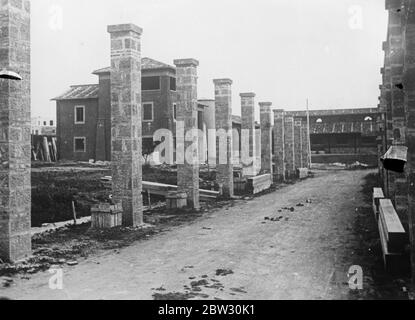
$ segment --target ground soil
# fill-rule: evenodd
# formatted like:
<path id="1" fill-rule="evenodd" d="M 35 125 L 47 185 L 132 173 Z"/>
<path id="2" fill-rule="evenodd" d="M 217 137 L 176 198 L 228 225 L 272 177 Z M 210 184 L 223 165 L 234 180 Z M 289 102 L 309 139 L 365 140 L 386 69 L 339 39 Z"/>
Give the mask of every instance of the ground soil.
<path id="1" fill-rule="evenodd" d="M 111 176 L 111 170 L 108 164 L 97 165 L 88 163 L 70 162 L 65 163 L 54 164 L 46 163 L 34 163 L 31 176 L 32 180 L 32 217 L 31 221 L 33 227 L 39 227 L 44 224 L 48 224 L 70 220 L 73 216 L 72 201 L 74 201 L 76 210 L 77 217 L 82 217 L 89 216 L 91 206 L 99 202 L 108 201 L 111 191 L 111 182 L 105 182 L 100 179 L 106 176 Z M 169 166 L 154 168 L 145 165 L 143 168 L 143 180 L 173 185 L 177 185 L 177 169 Z M 205 168 L 201 173 L 200 187 L 203 189 L 209 189 L 218 190 L 218 186 L 214 182 L 216 177 L 214 172 Z M 151 195 L 151 201 L 155 203 L 164 199 L 155 195 Z M 148 197 L 143 197 L 144 205 L 148 205 Z"/>
<path id="2" fill-rule="evenodd" d="M 69 259 L 76 259 L 77 265 L 60 264 L 64 274 L 64 290 L 51 290 L 48 285 L 51 274 L 46 271 L 19 272 L 7 280 L 7 286 L 0 288 L 0 296 L 14 299 L 257 299 L 406 299 L 406 278 L 391 277 L 384 272 L 375 220 L 371 207 L 370 193 L 373 186 L 377 185 L 375 171 L 365 170 L 354 171 L 334 170 L 316 172 L 314 178 L 292 184 L 257 197 L 220 203 L 202 212 L 173 213 L 163 212 L 150 213 L 146 219 L 158 224 L 157 228 L 115 230 L 105 234 L 90 233 L 87 225 L 61 231 L 34 241 L 35 249 L 49 257 L 51 250 L 73 250 Z M 346 273 L 352 265 L 362 266 L 364 274 L 364 290 L 351 291 L 348 285 Z"/>

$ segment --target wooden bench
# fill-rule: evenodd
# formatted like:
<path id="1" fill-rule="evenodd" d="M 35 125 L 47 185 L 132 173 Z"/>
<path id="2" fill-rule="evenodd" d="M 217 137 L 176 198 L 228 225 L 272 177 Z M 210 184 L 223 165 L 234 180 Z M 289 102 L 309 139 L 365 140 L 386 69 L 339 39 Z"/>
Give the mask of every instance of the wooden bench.
<path id="1" fill-rule="evenodd" d="M 375 216 L 377 222 L 379 218 L 379 211 L 380 199 L 385 199 L 383 191 L 381 188 L 374 188 L 373 191 L 373 209 Z"/>
<path id="2" fill-rule="evenodd" d="M 406 270 L 409 263 L 408 257 L 405 252 L 405 248 L 408 242 L 408 237 L 396 211 L 390 199 L 379 199 L 379 215 L 378 224 L 384 262 L 386 270 L 394 273 L 403 272 Z"/>

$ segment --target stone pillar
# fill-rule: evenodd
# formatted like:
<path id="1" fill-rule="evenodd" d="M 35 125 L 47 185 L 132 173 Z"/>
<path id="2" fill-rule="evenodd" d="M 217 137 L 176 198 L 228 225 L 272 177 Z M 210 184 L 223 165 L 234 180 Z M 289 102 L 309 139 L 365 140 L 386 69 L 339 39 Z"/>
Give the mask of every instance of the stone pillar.
<path id="1" fill-rule="evenodd" d="M 141 97 L 141 39 L 142 29 L 132 24 L 123 24 L 108 26 L 108 31 L 111 36 L 111 118 L 112 136 L 111 141 L 113 193 L 114 200 L 122 203 L 123 211 L 123 226 L 137 226 L 143 224 L 142 201 L 142 120 Z"/>
<path id="2" fill-rule="evenodd" d="M 199 184 L 198 130 L 198 114 L 197 91 L 197 69 L 199 62 L 194 59 L 181 59 L 173 61 L 176 66 L 177 116 L 177 125 L 182 127 L 181 132 L 177 136 L 177 156 L 176 154 L 178 173 L 178 192 L 186 192 L 188 198 L 188 206 L 195 209 L 200 209 Z"/>
<path id="3" fill-rule="evenodd" d="M 302 168 L 309 168 L 309 151 L 310 153 L 309 146 L 309 141 L 308 132 L 307 121 L 303 120 L 302 119 L 301 134 L 302 137 L 301 142 L 302 162 L 301 164 Z"/>
<path id="4" fill-rule="evenodd" d="M 284 114 L 284 110 L 274 110 L 274 150 L 275 172 L 275 176 L 276 180 L 281 181 L 285 181 L 286 177 L 285 162 L 285 150 L 284 135 L 285 127 Z"/>
<path id="5" fill-rule="evenodd" d="M 407 172 L 408 188 L 408 220 L 410 243 L 411 269 L 412 271 L 412 290 L 415 290 L 415 11 L 413 10 L 409 11 L 406 7 L 405 12 L 407 19 L 405 31 L 405 44 L 404 42 L 405 58 L 403 83 L 404 89 L 404 101 L 406 121 L 406 137 L 408 149 L 408 162 L 406 172 Z"/>
<path id="6" fill-rule="evenodd" d="M 294 134 L 294 117 L 285 115 L 284 141 L 285 147 L 285 160 L 286 178 L 290 179 L 294 178 L 295 174 L 295 157 Z"/>
<path id="7" fill-rule="evenodd" d="M 294 151 L 295 169 L 298 169 L 303 167 L 303 161 L 302 156 L 303 158 L 302 149 L 302 120 L 300 119 L 295 119 L 294 124 Z"/>
<path id="8" fill-rule="evenodd" d="M 241 101 L 242 130 L 241 136 L 242 140 L 242 152 L 241 157 L 243 169 L 243 176 L 252 176 L 256 175 L 256 146 L 255 123 L 255 93 L 240 93 Z"/>
<path id="9" fill-rule="evenodd" d="M 30 1 L 23 1 L 3 0 L 0 5 L 0 24 L 1 28 L 0 57 L 0 68 L 17 73 L 22 77 L 22 81 L 6 79 L 0 79 L 0 211 L 0 258 L 4 261 L 14 262 L 31 255 L 31 135 L 30 98 L 31 85 L 30 80 Z"/>
<path id="10" fill-rule="evenodd" d="M 262 159 L 261 152 L 261 129 L 260 127 L 259 129 L 257 124 L 255 127 L 255 149 L 254 168 L 254 174 L 255 176 L 259 174 L 261 170 L 261 157 Z"/>
<path id="11" fill-rule="evenodd" d="M 264 102 L 259 104 L 260 106 L 260 113 L 261 135 L 261 166 L 263 173 L 269 173 L 273 178 L 273 172 L 272 149 L 272 113 L 271 109 L 272 103 L 270 102 Z"/>
<path id="12" fill-rule="evenodd" d="M 233 151 L 232 111 L 232 92 L 231 88 L 232 84 L 232 80 L 228 79 L 219 79 L 214 80 L 215 90 L 215 105 L 216 131 L 219 142 L 217 145 L 216 160 L 217 158 L 217 175 L 216 179 L 219 185 L 222 185 L 223 189 L 223 195 L 226 197 L 232 197 L 234 194 L 233 167 L 233 159 L 232 155 Z"/>

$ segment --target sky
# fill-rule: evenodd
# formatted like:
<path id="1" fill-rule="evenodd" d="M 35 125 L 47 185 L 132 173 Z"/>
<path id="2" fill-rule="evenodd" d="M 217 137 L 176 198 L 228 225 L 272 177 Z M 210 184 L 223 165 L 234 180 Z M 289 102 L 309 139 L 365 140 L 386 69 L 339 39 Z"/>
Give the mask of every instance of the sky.
<path id="1" fill-rule="evenodd" d="M 198 98 L 214 99 L 213 79 L 228 78 L 233 79 L 233 114 L 240 114 L 240 92 L 256 92 L 256 102 L 272 102 L 274 107 L 289 110 L 304 110 L 308 98 L 311 109 L 323 109 L 377 107 L 381 78 L 380 69 L 383 63 L 382 42 L 386 39 L 387 21 L 387 12 L 384 8 L 384 1 L 376 0 L 140 0 L 34 0 L 32 4 L 31 34 L 32 38 L 32 115 L 55 119 L 56 103 L 50 100 L 67 90 L 70 85 L 97 83 L 97 76 L 91 74 L 93 70 L 110 66 L 110 43 L 107 25 L 123 23 L 133 23 L 143 28 L 142 43 L 142 55 L 170 64 L 177 58 L 194 58 L 200 61 L 198 85 Z"/>

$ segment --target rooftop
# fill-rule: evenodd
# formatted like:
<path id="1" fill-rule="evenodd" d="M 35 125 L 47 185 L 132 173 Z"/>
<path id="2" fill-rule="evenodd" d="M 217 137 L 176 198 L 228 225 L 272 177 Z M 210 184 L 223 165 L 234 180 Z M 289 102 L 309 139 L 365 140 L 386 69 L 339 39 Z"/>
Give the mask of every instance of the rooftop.
<path id="1" fill-rule="evenodd" d="M 141 63 L 142 70 L 155 70 L 168 69 L 175 70 L 175 67 L 156 60 L 147 57 L 143 57 L 145 58 L 142 58 Z M 108 67 L 100 69 L 94 71 L 93 74 L 99 75 L 100 74 L 104 73 L 108 73 L 111 71 L 111 67 Z"/>
<path id="2" fill-rule="evenodd" d="M 377 135 L 377 128 L 376 124 L 372 121 L 363 121 L 359 122 L 346 122 L 324 123 L 316 123 L 312 124 L 310 130 L 312 134 L 334 134 L 355 133 L 360 133 L 365 136 L 370 136 Z"/>
<path id="3" fill-rule="evenodd" d="M 63 94 L 51 100 L 63 100 L 84 99 L 94 99 L 98 98 L 99 86 L 98 84 L 90 84 L 88 85 L 74 85 L 70 87 L 70 89 Z"/>
<path id="4" fill-rule="evenodd" d="M 342 109 L 320 110 L 310 110 L 309 113 L 311 117 L 327 116 L 346 115 L 357 115 L 362 114 L 360 115 L 373 114 L 378 114 L 380 111 L 376 108 L 358 108 L 356 109 Z M 307 111 L 288 111 L 287 110 L 286 115 L 296 117 L 306 117 L 307 115 Z"/>

